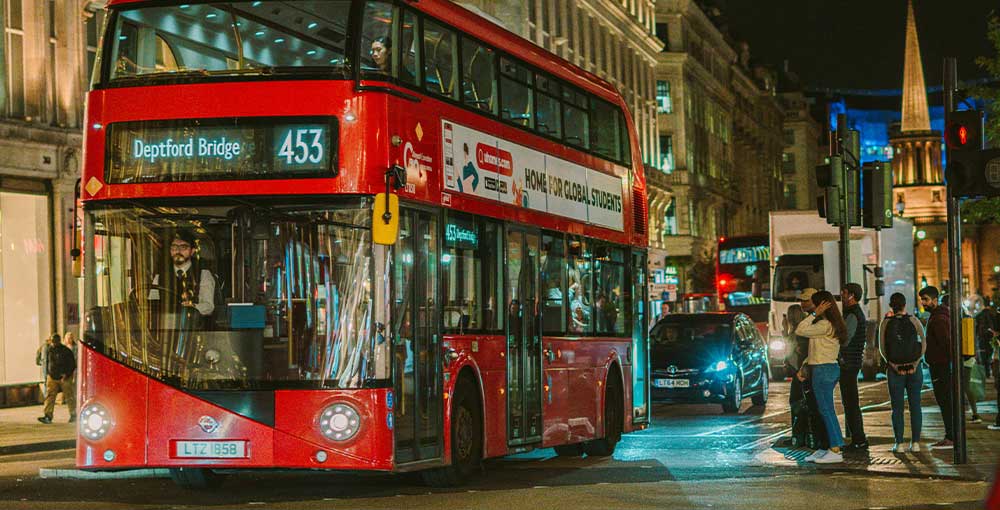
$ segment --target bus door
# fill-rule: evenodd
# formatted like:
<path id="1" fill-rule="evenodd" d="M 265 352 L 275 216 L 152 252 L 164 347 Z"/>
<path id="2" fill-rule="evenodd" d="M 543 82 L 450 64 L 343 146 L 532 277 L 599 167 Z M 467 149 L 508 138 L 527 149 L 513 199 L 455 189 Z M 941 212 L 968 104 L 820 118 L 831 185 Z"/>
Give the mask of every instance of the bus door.
<path id="1" fill-rule="evenodd" d="M 393 311 L 393 329 L 394 391 L 398 401 L 395 405 L 395 450 L 397 463 L 434 459 L 441 457 L 442 411 L 439 316 L 437 264 L 439 259 L 438 216 L 428 212 L 401 208 L 399 239 L 393 251 L 392 273 Z"/>
<path id="2" fill-rule="evenodd" d="M 506 237 L 507 299 L 507 377 L 508 445 L 515 446 L 540 442 L 542 431 L 542 387 L 541 383 L 542 365 L 542 345 L 538 302 L 539 254 L 539 233 L 509 226 Z"/>

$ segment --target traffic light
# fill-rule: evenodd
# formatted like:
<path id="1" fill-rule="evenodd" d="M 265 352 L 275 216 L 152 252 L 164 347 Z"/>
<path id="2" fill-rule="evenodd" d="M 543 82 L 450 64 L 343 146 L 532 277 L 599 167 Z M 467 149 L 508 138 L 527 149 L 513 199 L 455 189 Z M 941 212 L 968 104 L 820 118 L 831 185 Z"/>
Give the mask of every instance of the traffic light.
<path id="1" fill-rule="evenodd" d="M 837 155 L 829 157 L 827 163 L 816 166 L 816 176 L 817 186 L 823 190 L 818 201 L 818 210 L 821 217 L 826 217 L 828 224 L 839 225 L 841 220 L 841 204 L 840 195 L 844 169 L 842 156 Z"/>
<path id="2" fill-rule="evenodd" d="M 848 225 L 853 226 L 858 226 L 862 225 L 861 202 L 860 131 L 852 129 L 847 131 L 847 136 L 843 143 L 846 153 L 844 159 L 845 187 Z"/>
<path id="3" fill-rule="evenodd" d="M 893 184 L 891 163 L 877 161 L 864 164 L 862 171 L 863 205 L 862 226 L 868 228 L 891 228 L 893 224 L 893 207 L 892 200 Z"/>
<path id="4" fill-rule="evenodd" d="M 945 131 L 945 140 L 948 148 L 947 159 L 946 178 L 949 195 L 957 197 L 993 197 L 1000 196 L 1000 149 L 984 150 L 984 112 L 974 110 L 950 111 L 948 124 Z"/>

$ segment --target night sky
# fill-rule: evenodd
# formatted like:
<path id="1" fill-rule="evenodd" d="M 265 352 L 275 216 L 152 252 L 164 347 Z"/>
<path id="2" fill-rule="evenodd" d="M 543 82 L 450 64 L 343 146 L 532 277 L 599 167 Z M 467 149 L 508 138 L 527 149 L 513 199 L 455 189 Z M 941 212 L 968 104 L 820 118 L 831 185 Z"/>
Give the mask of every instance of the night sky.
<path id="1" fill-rule="evenodd" d="M 807 88 L 854 88 L 899 89 L 902 85 L 906 15 L 906 0 L 715 0 L 735 37 L 749 42 L 752 58 L 757 62 L 779 67 L 785 59 Z M 1000 11 L 998 0 L 913 0 L 927 86 L 941 85 L 942 57 L 957 56 L 960 81 L 986 75 L 973 62 L 977 56 L 993 54 L 986 36 L 986 18 L 991 11 Z"/>

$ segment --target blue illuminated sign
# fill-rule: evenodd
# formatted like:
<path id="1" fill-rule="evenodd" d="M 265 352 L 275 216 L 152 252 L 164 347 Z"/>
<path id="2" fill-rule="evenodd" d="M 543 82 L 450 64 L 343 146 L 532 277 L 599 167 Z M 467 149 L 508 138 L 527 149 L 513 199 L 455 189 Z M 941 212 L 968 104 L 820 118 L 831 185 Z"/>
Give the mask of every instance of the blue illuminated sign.
<path id="1" fill-rule="evenodd" d="M 333 117 L 282 118 L 260 117 L 256 118 L 163 120 L 114 123 L 108 126 L 108 136 L 106 180 L 111 183 L 161 182 L 230 179 L 253 179 L 302 176 L 331 176 L 336 174 L 337 125 Z"/>

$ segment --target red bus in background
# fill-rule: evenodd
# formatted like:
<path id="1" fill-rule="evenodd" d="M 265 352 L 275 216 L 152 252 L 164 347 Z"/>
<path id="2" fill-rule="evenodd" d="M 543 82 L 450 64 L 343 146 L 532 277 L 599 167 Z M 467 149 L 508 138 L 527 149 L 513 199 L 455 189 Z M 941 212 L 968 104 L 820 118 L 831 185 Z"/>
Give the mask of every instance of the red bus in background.
<path id="1" fill-rule="evenodd" d="M 720 308 L 729 311 L 745 313 L 754 321 L 764 338 L 768 338 L 768 320 L 770 308 L 770 240 L 767 234 L 719 238 L 717 251 L 716 284 Z"/>
<path id="2" fill-rule="evenodd" d="M 182 486 L 214 486 L 220 469 L 281 468 L 398 471 L 422 470 L 429 483 L 456 484 L 477 470 L 481 459 L 552 446 L 559 455 L 611 455 L 622 433 L 645 427 L 649 420 L 645 302 L 646 190 L 634 126 L 622 99 L 611 85 L 448 1 L 261 0 L 227 2 L 112 0 L 88 108 L 82 193 L 85 211 L 85 331 L 80 374 L 80 423 L 76 465 L 89 471 L 164 466 Z M 398 239 L 391 246 L 373 243 L 373 223 L 384 219 L 372 196 L 398 185 Z"/>

